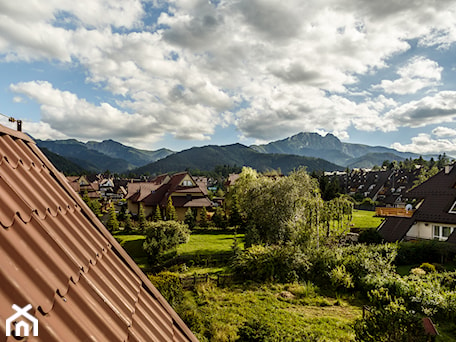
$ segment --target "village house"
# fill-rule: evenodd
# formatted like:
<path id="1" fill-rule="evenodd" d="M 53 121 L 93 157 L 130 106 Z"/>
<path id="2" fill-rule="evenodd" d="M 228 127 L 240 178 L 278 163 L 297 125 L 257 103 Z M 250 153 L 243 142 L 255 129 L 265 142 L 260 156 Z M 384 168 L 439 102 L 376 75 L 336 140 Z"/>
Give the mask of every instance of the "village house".
<path id="1" fill-rule="evenodd" d="M 117 342 L 161 341 L 172 342 L 197 341 L 197 339 L 143 272 L 119 244 L 69 184 L 67 180 L 51 163 L 28 135 L 0 126 L 0 300 L 0 334 L 4 341 L 18 340 L 56 342 L 104 341 Z"/>
<path id="2" fill-rule="evenodd" d="M 162 213 L 162 217 L 166 217 L 165 209 L 170 197 L 178 215 L 178 220 L 183 221 L 186 213 L 189 208 L 194 211 L 194 217 L 199 218 L 202 207 L 209 208 L 214 206 L 207 196 L 208 192 L 203 182 L 198 182 L 187 172 L 183 172 L 171 175 L 161 175 L 148 182 L 128 183 L 128 193 L 126 198 L 129 212 L 138 215 L 140 205 L 142 203 L 146 216 L 151 216 L 155 211 L 158 205 Z"/>
<path id="3" fill-rule="evenodd" d="M 405 208 L 393 209 L 378 209 L 378 213 L 386 217 L 385 221 L 379 227 L 378 231 L 385 241 L 393 242 L 407 240 L 434 240 L 451 242 L 456 243 L 456 168 L 454 164 L 446 167 L 436 175 L 409 191 L 405 195 L 409 203 Z"/>
<path id="4" fill-rule="evenodd" d="M 369 198 L 379 203 L 384 206 L 393 207 L 405 207 L 405 199 L 404 194 L 413 187 L 415 181 L 420 173 L 420 168 L 412 170 L 399 169 L 387 170 L 383 170 L 355 169 L 349 172 L 328 172 L 324 174 L 330 178 L 337 178 L 342 193 L 345 193 L 358 199 Z"/>

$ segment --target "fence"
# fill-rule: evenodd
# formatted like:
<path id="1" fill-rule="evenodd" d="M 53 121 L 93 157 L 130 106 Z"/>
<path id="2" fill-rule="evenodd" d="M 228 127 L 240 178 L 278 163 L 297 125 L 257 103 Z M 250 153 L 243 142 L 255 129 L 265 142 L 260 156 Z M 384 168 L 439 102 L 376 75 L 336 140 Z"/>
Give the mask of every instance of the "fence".
<path id="1" fill-rule="evenodd" d="M 214 284 L 218 286 L 225 286 L 231 284 L 235 282 L 234 276 L 229 274 L 227 275 L 218 274 L 214 275 L 204 274 L 206 275 L 196 275 L 188 277 L 180 277 L 180 281 L 184 289 L 185 288 L 191 288 L 198 284 L 205 283 L 209 283 Z"/>

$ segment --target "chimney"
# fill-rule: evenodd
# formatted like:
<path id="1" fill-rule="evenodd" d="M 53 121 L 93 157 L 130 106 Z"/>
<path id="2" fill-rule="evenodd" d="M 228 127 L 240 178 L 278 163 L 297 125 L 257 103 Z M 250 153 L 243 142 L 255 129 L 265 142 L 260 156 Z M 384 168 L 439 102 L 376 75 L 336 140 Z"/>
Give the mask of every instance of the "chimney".
<path id="1" fill-rule="evenodd" d="M 451 171 L 453 167 L 453 165 L 449 166 L 451 165 L 446 165 L 444 168 L 444 170 L 445 174 L 449 174 Z"/>

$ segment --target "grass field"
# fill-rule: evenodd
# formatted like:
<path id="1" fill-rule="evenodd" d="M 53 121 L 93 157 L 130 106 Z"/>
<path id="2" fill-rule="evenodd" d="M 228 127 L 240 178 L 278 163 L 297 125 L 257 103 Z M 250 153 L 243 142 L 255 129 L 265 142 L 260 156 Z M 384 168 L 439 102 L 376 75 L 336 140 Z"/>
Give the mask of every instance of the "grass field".
<path id="1" fill-rule="evenodd" d="M 179 255 L 210 255 L 230 252 L 234 241 L 234 237 L 236 237 L 241 248 L 243 248 L 243 234 L 239 234 L 235 235 L 229 232 L 216 230 L 205 230 L 201 231 L 192 232 L 189 243 L 180 245 L 177 251 Z"/>
<path id="2" fill-rule="evenodd" d="M 205 284 L 200 285 L 193 292 L 187 291 L 184 303 L 180 308 L 180 314 L 188 321 L 194 324 L 191 328 L 195 332 L 201 341 L 235 341 L 239 336 L 239 329 L 248 324 L 253 337 L 253 332 L 267 336 L 269 341 L 354 341 L 354 335 L 352 328 L 353 321 L 361 316 L 361 304 L 351 304 L 348 300 L 323 296 L 318 293 L 318 289 L 310 283 L 298 284 L 243 285 L 226 288 L 219 288 Z"/>
<path id="3" fill-rule="evenodd" d="M 383 220 L 383 218 L 377 217 L 374 216 L 376 212 L 372 211 L 360 210 L 354 209 L 353 212 L 353 216 L 351 228 L 367 229 L 372 228 L 376 228 L 380 225 Z"/>

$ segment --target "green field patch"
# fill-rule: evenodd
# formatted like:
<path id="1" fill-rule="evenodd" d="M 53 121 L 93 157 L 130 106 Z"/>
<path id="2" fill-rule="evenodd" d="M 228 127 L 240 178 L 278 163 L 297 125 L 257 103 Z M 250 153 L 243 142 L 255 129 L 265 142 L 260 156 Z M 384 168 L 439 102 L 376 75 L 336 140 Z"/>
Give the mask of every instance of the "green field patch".
<path id="1" fill-rule="evenodd" d="M 351 228 L 363 229 L 376 228 L 382 223 L 384 219 L 380 217 L 376 217 L 375 215 L 375 211 L 360 210 L 354 209 L 353 212 L 353 216 L 351 224 Z"/>
<path id="2" fill-rule="evenodd" d="M 178 247 L 178 255 L 185 256 L 197 255 L 202 256 L 207 256 L 230 253 L 234 242 L 234 238 L 236 238 L 240 247 L 243 248 L 243 242 L 244 234 L 235 234 L 231 232 L 212 230 L 207 230 L 205 231 L 200 231 L 192 232 L 189 242 Z"/>
<path id="3" fill-rule="evenodd" d="M 184 302 L 179 308 L 180 313 L 186 320 L 197 334 L 201 341 L 235 341 L 239 336 L 240 330 L 248 326 L 252 331 L 252 337 L 255 329 L 257 333 L 267 333 L 271 341 L 299 341 L 308 339 L 314 341 L 354 341 L 354 333 L 351 326 L 355 319 L 361 317 L 361 307 L 353 305 L 344 300 L 321 296 L 314 291 L 305 291 L 299 288 L 301 285 L 293 284 L 271 285 L 243 285 L 226 288 L 219 288 L 208 285 L 199 286 L 194 292 L 187 291 Z M 307 295 L 308 304 L 304 301 Z M 308 284 L 302 286 L 312 286 Z"/>

